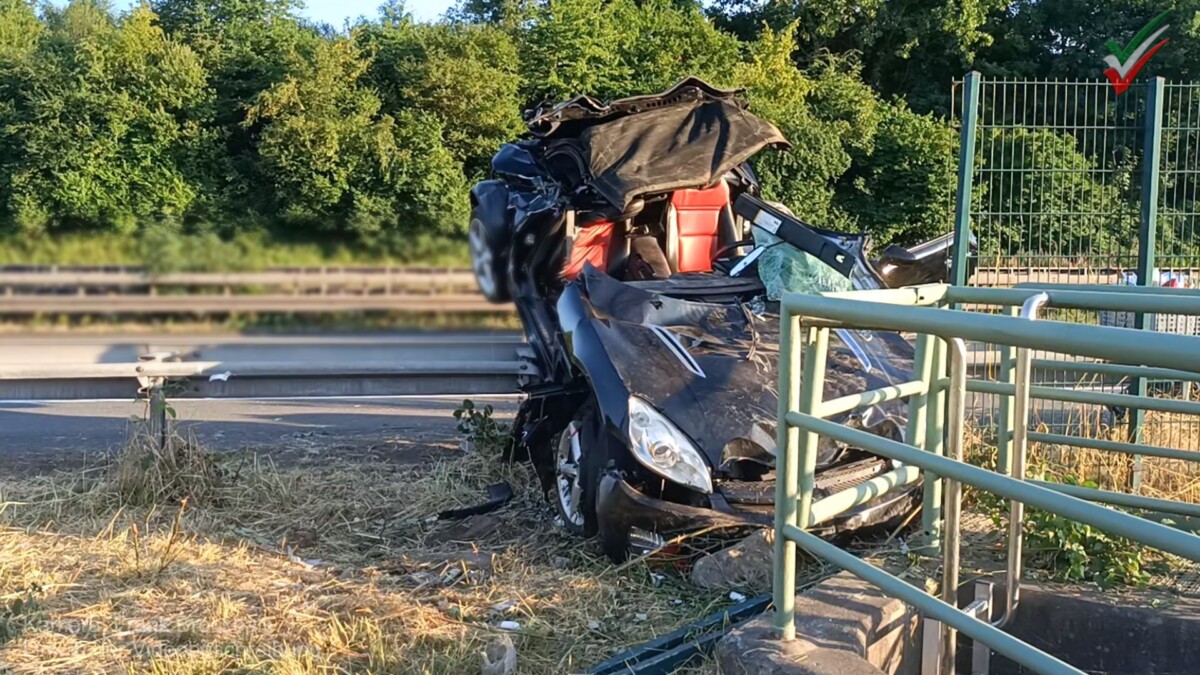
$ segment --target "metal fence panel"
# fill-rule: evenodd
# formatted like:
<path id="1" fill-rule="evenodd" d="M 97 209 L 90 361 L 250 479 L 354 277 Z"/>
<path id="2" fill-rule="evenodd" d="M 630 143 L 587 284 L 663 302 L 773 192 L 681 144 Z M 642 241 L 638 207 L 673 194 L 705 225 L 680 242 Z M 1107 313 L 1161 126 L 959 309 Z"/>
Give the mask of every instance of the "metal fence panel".
<path id="1" fill-rule="evenodd" d="M 1107 81 L 988 79 L 973 73 L 955 85 L 956 117 L 961 123 L 963 143 L 959 195 L 959 234 L 968 226 L 979 242 L 979 251 L 960 283 L 978 286 L 1010 286 L 1022 283 L 1160 284 L 1166 273 L 1188 275 L 1192 283 L 1200 283 L 1200 242 L 1196 238 L 1200 176 L 1200 85 L 1151 80 L 1118 96 Z M 1047 402 L 1034 411 L 1034 423 L 1045 433 L 1077 435 L 1084 431 L 1100 438 L 1127 438 L 1157 445 L 1200 451 L 1200 423 L 1163 414 L 1126 411 L 1116 407 Z M 1039 385 L 1124 393 L 1193 397 L 1197 388 L 1189 384 L 1040 369 L 1034 374 Z M 1151 330 L 1200 334 L 1200 320 L 1178 316 L 1058 309 L 1047 312 L 1046 319 L 1098 325 L 1138 326 Z M 1009 416 L 995 396 L 975 395 L 971 403 L 984 428 L 1004 437 Z M 1002 349 L 977 344 L 970 347 L 999 380 L 1006 381 L 1012 361 Z M 1107 480 L 1138 485 L 1143 473 L 1168 460 L 1156 459 L 1146 468 L 1139 462 L 1107 468 Z M 1079 452 L 1064 449 L 1055 466 L 1062 474 L 1080 471 Z M 1033 354 L 1038 362 L 1062 357 L 1044 352 Z"/>

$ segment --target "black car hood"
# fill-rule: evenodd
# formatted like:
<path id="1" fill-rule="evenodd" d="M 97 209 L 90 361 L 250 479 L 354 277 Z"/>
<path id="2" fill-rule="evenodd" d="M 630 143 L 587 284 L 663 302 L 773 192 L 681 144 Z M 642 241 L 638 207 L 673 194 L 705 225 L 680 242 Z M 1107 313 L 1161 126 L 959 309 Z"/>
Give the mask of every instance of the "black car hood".
<path id="1" fill-rule="evenodd" d="M 618 281 L 590 267 L 580 277 L 595 332 L 613 366 L 629 393 L 649 401 L 693 441 L 714 468 L 721 469 L 732 460 L 745 459 L 773 464 L 777 403 L 779 314 L 765 311 L 757 313 L 739 302 L 711 303 L 677 299 Z M 912 346 L 893 334 L 873 334 L 871 350 L 886 361 L 885 368 L 864 369 L 861 360 L 840 336 L 831 338 L 825 395 L 828 399 L 905 380 L 911 370 Z M 907 409 L 902 403 L 859 411 L 856 417 L 842 421 L 889 437 L 901 439 Z M 823 437 L 820 447 L 818 467 L 836 462 L 843 448 Z"/>

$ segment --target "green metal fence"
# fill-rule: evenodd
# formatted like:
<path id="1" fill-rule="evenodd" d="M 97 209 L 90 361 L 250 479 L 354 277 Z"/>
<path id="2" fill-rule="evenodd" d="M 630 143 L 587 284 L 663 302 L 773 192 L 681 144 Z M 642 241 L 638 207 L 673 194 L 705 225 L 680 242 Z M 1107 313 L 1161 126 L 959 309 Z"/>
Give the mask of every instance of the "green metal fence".
<path id="1" fill-rule="evenodd" d="M 1171 289 L 1126 289 L 1092 286 L 991 289 L 939 285 L 902 289 L 811 295 L 791 294 L 782 298 L 774 580 L 775 624 L 783 640 L 794 637 L 795 558 L 797 546 L 866 580 L 917 608 L 927 618 L 942 622 L 944 632 L 936 658 L 941 673 L 953 673 L 957 630 L 1038 673 L 1078 673 L 1083 672 L 999 630 L 1015 614 L 1019 603 L 1023 506 L 1028 504 L 1200 563 L 1200 537 L 1090 502 L 1194 516 L 1200 507 L 1125 493 L 1025 479 L 1025 459 L 1030 443 L 1039 441 L 1125 454 L 1144 454 L 1200 462 L 1200 453 L 1065 435 L 1054 438 L 1029 430 L 1030 401 L 1038 399 L 1125 406 L 1200 416 L 1200 402 L 1033 385 L 1034 351 L 1090 359 L 1058 358 L 1041 363 L 1049 369 L 1108 371 L 1134 376 L 1200 380 L 1200 338 L 1119 328 L 1036 320 L 1043 308 L 1060 311 L 1136 311 L 1200 315 L 1200 292 Z M 917 479 L 925 482 L 924 528 L 942 548 L 941 600 L 803 530 Z M 997 623 L 988 623 L 957 609 L 961 487 L 965 483 L 1011 500 L 1005 613 Z M 827 401 L 821 396 L 831 328 L 911 332 L 917 335 L 912 381 Z M 897 468 L 874 481 L 813 502 L 817 438 L 822 435 L 894 460 Z M 992 472 L 963 462 L 967 394 L 972 390 L 1012 398 L 1012 425 L 1000 437 L 998 471 Z M 907 398 L 911 420 L 904 442 L 884 438 L 829 420 L 857 407 Z M 1001 379 L 967 379 L 967 343 L 1002 343 L 1012 347 L 1014 364 Z M 947 402 L 945 417 L 930 414 Z M 1131 351 L 1129 344 L 1135 340 L 1145 348 Z M 994 307 L 1018 310 L 995 313 L 987 310 Z M 986 311 L 952 310 L 965 305 Z"/>
<path id="2" fill-rule="evenodd" d="M 1183 276 L 1200 285 L 1200 227 L 1200 84 L 1169 83 L 1157 78 L 1118 96 L 1105 80 L 1073 81 L 989 79 L 973 72 L 955 86 L 955 115 L 962 133 L 956 225 L 959 242 L 974 234 L 980 245 L 974 261 L 956 260 L 953 280 L 959 285 L 1005 287 L 1023 283 L 1158 284 L 1165 273 Z M 1182 449 L 1200 450 L 1200 423 L 1164 413 L 1152 415 L 1150 426 L 1141 410 L 1125 415 L 1117 407 L 1058 401 L 1041 405 L 1038 420 L 1050 434 L 1072 434 L 1086 428 L 1101 440 L 1119 433 L 1132 440 L 1164 441 Z M 1169 395 L 1193 399 L 1200 390 L 1189 383 L 1159 378 L 1130 378 L 1108 373 L 1034 369 L 1040 385 L 1118 393 Z M 1169 315 L 1050 309 L 1046 318 L 1096 325 L 1126 325 L 1149 330 L 1200 334 L 1200 322 Z M 988 421 L 1002 420 L 1006 412 L 994 397 L 974 399 Z M 994 348 L 982 348 L 995 355 L 994 368 L 1011 367 Z M 1145 468 L 1139 464 L 1131 470 L 1131 484 L 1138 484 Z M 1037 361 L 1056 360 L 1056 354 L 1034 354 Z"/>

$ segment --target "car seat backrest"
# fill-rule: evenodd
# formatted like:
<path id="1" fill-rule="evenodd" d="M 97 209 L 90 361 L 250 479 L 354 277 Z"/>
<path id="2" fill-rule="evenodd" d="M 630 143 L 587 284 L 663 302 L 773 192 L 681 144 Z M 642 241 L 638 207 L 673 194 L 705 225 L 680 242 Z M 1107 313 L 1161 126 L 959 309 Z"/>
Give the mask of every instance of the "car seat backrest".
<path id="1" fill-rule="evenodd" d="M 590 223 L 576 231 L 572 240 L 567 258 L 561 273 L 562 278 L 567 281 L 575 279 L 583 269 L 586 262 L 601 270 L 609 270 L 610 263 L 623 262 L 625 238 L 617 239 L 617 223 L 610 220 L 599 220 Z"/>
<path id="2" fill-rule="evenodd" d="M 677 190 L 672 194 L 667 211 L 666 222 L 667 258 L 673 272 L 704 272 L 711 271 L 714 256 L 729 237 L 728 231 L 732 231 L 732 215 L 729 208 L 730 192 L 728 185 L 722 180 L 711 188 Z"/>

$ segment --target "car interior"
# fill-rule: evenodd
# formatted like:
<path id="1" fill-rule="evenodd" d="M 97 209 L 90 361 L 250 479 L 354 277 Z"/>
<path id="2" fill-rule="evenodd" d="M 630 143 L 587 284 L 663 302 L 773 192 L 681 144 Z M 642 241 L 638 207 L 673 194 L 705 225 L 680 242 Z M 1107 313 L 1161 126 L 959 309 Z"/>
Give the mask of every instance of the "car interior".
<path id="1" fill-rule="evenodd" d="M 729 274 L 750 244 L 749 222 L 763 209 L 801 225 L 787 211 L 746 194 L 735 201 L 730 183 L 738 179 L 731 175 L 708 188 L 686 189 L 636 199 L 622 212 L 613 216 L 611 210 L 571 211 L 566 214 L 568 249 L 560 275 L 564 283 L 576 279 L 587 262 L 614 278 L 670 295 L 705 295 L 715 291 L 741 294 L 761 290 L 755 274 L 732 278 Z M 871 270 L 885 288 L 943 280 L 953 235 L 948 235 L 908 248 L 891 243 L 879 258 L 869 261 Z M 836 254 L 840 249 L 823 238 L 827 234 L 804 226 L 798 235 L 813 241 L 791 242 L 837 268 L 848 268 L 853 263 Z"/>
<path id="2" fill-rule="evenodd" d="M 714 272 L 714 262 L 719 255 L 736 250 L 746 225 L 734 215 L 731 205 L 731 188 L 723 179 L 710 188 L 676 190 L 670 193 L 636 199 L 618 216 L 606 216 L 603 211 L 573 212 L 567 214 L 567 231 L 571 246 L 561 273 L 564 282 L 576 278 L 587 262 L 611 275 L 625 281 L 663 280 L 679 274 Z"/>

